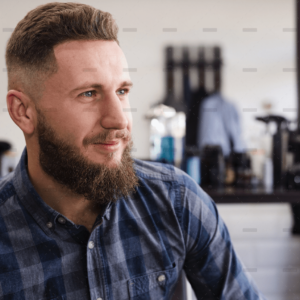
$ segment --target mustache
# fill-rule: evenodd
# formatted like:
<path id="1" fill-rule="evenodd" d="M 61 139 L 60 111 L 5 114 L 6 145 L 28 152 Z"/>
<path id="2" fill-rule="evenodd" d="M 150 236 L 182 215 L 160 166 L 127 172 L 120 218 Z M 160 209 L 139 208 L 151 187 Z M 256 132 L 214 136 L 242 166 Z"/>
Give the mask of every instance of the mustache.
<path id="1" fill-rule="evenodd" d="M 118 139 L 122 139 L 126 141 L 130 141 L 131 139 L 131 134 L 128 130 L 124 129 L 126 130 L 117 130 L 119 131 L 111 130 L 105 130 L 105 131 L 98 134 L 93 137 L 89 138 L 84 140 L 84 145 L 92 144 L 97 143 L 105 143 L 112 140 Z"/>

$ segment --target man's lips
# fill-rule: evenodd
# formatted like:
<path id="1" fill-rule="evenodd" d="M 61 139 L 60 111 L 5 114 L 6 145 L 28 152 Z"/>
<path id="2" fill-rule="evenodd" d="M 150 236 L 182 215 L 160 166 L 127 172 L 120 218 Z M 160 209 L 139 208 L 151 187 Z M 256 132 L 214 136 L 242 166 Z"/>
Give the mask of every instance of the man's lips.
<path id="1" fill-rule="evenodd" d="M 119 143 L 118 141 L 110 141 L 106 142 L 100 143 L 95 143 L 98 144 L 112 145 L 115 145 Z"/>
<path id="2" fill-rule="evenodd" d="M 94 143 L 94 146 L 99 149 L 107 151 L 116 151 L 119 147 L 119 141 L 107 141 L 109 142 L 99 143 Z"/>

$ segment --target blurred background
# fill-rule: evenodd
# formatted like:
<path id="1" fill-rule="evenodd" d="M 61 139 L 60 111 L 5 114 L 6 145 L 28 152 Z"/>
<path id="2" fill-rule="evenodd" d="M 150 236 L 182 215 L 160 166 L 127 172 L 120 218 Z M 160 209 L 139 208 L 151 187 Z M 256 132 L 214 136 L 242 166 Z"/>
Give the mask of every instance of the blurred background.
<path id="1" fill-rule="evenodd" d="M 118 23 L 120 45 L 128 60 L 130 76 L 134 84 L 130 97 L 133 122 L 134 157 L 145 160 L 159 161 L 172 164 L 186 171 L 217 203 L 219 210 L 229 229 L 235 248 L 245 265 L 245 271 L 251 274 L 268 299 L 300 299 L 300 258 L 298 254 L 300 247 L 298 216 L 300 210 L 297 204 L 300 194 L 299 153 L 297 75 L 297 47 L 296 0 L 175 0 L 169 1 L 115 0 L 79 1 L 111 13 Z M 0 60 L 2 72 L 0 72 L 0 132 L 1 176 L 13 171 L 25 145 L 23 134 L 10 118 L 6 108 L 7 76 L 4 56 L 6 44 L 17 23 L 32 9 L 49 1 L 34 0 L 24 1 L 0 1 L 1 26 L 0 39 Z M 183 293 L 178 299 L 193 299 L 192 291 L 188 283 L 183 282 Z"/>

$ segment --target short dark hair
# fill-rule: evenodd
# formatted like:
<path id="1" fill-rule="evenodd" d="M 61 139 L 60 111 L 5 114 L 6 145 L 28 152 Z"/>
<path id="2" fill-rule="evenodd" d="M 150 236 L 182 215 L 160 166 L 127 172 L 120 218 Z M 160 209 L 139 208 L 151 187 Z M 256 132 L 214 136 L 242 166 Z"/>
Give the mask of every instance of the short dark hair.
<path id="1" fill-rule="evenodd" d="M 64 3 L 52 2 L 38 7 L 32 10 L 18 23 L 9 40 L 6 49 L 6 63 L 8 75 L 8 90 L 16 88 L 21 85 L 33 101 L 42 96 L 42 92 L 41 85 L 45 79 L 55 73 L 58 69 L 53 48 L 57 45 L 67 41 L 76 40 L 111 40 L 115 41 L 119 44 L 117 37 L 118 31 L 118 27 L 111 14 L 100 10 L 85 4 L 75 3 Z"/>

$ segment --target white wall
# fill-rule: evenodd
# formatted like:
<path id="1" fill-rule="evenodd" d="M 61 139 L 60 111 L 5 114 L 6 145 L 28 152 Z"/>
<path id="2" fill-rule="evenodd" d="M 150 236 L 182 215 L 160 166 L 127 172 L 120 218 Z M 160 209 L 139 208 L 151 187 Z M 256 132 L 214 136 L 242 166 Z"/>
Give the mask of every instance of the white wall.
<path id="1" fill-rule="evenodd" d="M 77 1 L 88 4 L 105 11 L 109 11 L 117 21 L 120 29 L 119 38 L 121 46 L 128 60 L 130 68 L 137 68 L 136 72 L 130 73 L 135 86 L 131 94 L 131 107 L 137 109 L 133 114 L 134 125 L 133 130 L 134 141 L 136 149 L 135 156 L 141 158 L 149 157 L 149 138 L 148 121 L 143 117 L 150 106 L 163 98 L 165 90 L 165 79 L 163 69 L 164 58 L 163 53 L 164 46 L 168 44 L 180 45 L 184 43 L 190 45 L 221 45 L 223 49 L 224 64 L 222 92 L 228 99 L 236 104 L 240 112 L 245 140 L 249 148 L 258 147 L 255 138 L 264 127 L 254 119 L 254 115 L 262 115 L 261 101 L 267 99 L 273 101 L 276 113 L 281 114 L 293 119 L 296 117 L 296 72 L 284 72 L 283 68 L 295 68 L 295 11 L 295 0 L 162 0 L 149 1 L 137 0 L 88 0 Z M 7 32 L 7 28 L 14 28 L 27 12 L 39 5 L 50 1 L 34 0 L 19 1 L 14 0 L 6 1 L 2 0 L 0 4 L 0 61 L 1 71 L 6 67 L 4 58 L 6 43 L 11 33 Z M 6 108 L 7 75 L 4 70 L 0 75 L 0 138 L 11 142 L 16 151 L 20 154 L 25 144 L 22 132 L 11 120 L 8 113 L 2 110 Z M 243 72 L 243 68 L 257 68 L 257 72 Z M 176 28 L 177 32 L 163 32 L 163 28 Z M 216 28 L 217 32 L 204 32 L 202 28 Z M 123 28 L 136 28 L 136 32 L 124 32 Z M 243 28 L 255 28 L 257 32 L 244 32 Z M 256 112 L 243 111 L 250 108 L 256 109 Z"/>

